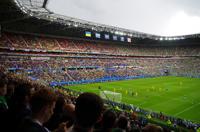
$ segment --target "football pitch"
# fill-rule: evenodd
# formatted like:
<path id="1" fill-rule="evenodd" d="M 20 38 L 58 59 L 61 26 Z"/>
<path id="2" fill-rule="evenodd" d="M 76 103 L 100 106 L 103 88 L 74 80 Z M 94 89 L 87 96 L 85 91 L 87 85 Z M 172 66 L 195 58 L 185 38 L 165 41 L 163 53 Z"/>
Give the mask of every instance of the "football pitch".
<path id="1" fill-rule="evenodd" d="M 66 86 L 65 87 L 75 90 L 85 92 L 94 92 L 99 94 L 100 92 L 99 86 L 103 90 L 115 92 L 122 94 L 122 102 L 136 106 L 144 109 L 153 111 L 158 112 L 162 112 L 166 115 L 177 117 L 190 120 L 197 123 L 200 123 L 200 79 L 194 78 L 178 77 L 173 77 L 169 76 L 165 77 L 161 77 L 129 80 L 113 82 L 96 83 L 90 84 L 84 84 L 80 85 Z"/>

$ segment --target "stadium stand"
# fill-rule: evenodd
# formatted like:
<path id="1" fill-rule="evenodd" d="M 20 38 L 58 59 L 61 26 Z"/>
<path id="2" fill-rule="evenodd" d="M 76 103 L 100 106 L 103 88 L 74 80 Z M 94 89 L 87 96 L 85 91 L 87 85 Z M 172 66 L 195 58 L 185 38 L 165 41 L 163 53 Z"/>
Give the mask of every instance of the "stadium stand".
<path id="1" fill-rule="evenodd" d="M 85 83 L 120 80 L 129 79 L 138 77 L 161 76 L 165 75 L 186 76 L 199 77 L 200 70 L 199 67 L 200 61 L 198 57 L 199 51 L 198 53 L 199 48 L 194 47 L 190 47 L 190 53 L 187 47 L 176 49 L 178 47 L 163 48 L 165 47 L 153 47 L 149 50 L 145 47 L 141 47 L 133 46 L 131 51 L 129 46 L 123 46 L 122 53 L 118 52 L 114 55 L 106 54 L 102 49 L 107 49 L 108 53 L 112 52 L 112 48 L 109 49 L 106 44 L 95 43 L 101 45 L 100 49 L 93 47 L 96 50 L 85 51 L 80 48 L 74 49 L 78 45 L 83 45 L 87 43 L 92 45 L 92 43 L 77 40 L 50 38 L 41 37 L 28 35 L 30 40 L 21 42 L 26 42 L 22 47 L 18 46 L 21 44 L 13 44 L 19 41 L 14 39 L 23 39 L 27 37 L 26 35 L 15 34 L 9 33 L 8 36 L 6 32 L 1 39 L 1 49 L 0 66 L 3 71 L 7 73 L 15 74 L 15 77 L 20 78 L 28 77 L 29 80 L 34 80 L 40 84 L 53 86 L 62 85 L 69 85 L 81 83 Z M 142 129 L 147 123 L 147 119 L 142 118 L 138 120 L 129 120 L 132 124 L 133 129 Z M 61 47 L 55 44 L 51 46 L 47 46 L 49 42 L 54 42 L 68 42 L 73 41 L 73 45 L 69 44 L 67 47 L 58 49 L 53 47 Z M 170 121 L 177 122 L 183 126 L 194 129 L 195 125 L 190 122 L 176 121 L 178 120 L 170 117 Z M 125 105 L 113 102 L 106 102 L 109 104 L 111 103 L 122 109 L 130 109 L 130 107 Z M 134 111 L 144 114 L 149 112 L 141 109 L 133 108 Z M 160 118 L 161 115 L 155 113 L 151 113 L 151 117 Z M 115 49 L 120 49 L 122 45 L 111 45 Z M 33 42 L 41 45 L 33 49 Z M 162 119 L 166 121 L 169 117 L 163 115 Z M 158 51 L 150 56 L 145 56 L 154 52 Z M 73 102 L 72 100 L 67 102 Z M 167 127 L 163 129 L 169 129 Z M 139 49 L 142 51 L 137 51 Z"/>
<path id="2" fill-rule="evenodd" d="M 16 1 L 2 0 L 0 23 L 3 27 L 1 32 L 0 43 L 0 90 L 3 91 L 7 87 L 9 92 L 5 95 L 2 91 L 0 97 L 1 102 L 0 107 L 0 130 L 14 131 L 12 130 L 26 131 L 35 127 L 44 131 L 49 130 L 58 132 L 67 131 L 77 125 L 81 131 L 93 130 L 102 131 L 120 130 L 129 131 L 148 131 L 151 129 L 159 129 L 159 131 L 168 131 L 197 130 L 200 126 L 199 124 L 165 115 L 161 113 L 150 112 L 137 107 L 115 102 L 108 100 L 104 100 L 104 110 L 100 111 L 104 116 L 98 123 L 96 117 L 90 125 L 90 129 L 85 129 L 82 123 L 76 121 L 75 114 L 77 114 L 76 101 L 80 99 L 83 94 L 67 89 L 58 86 L 88 83 L 121 80 L 159 76 L 169 76 L 167 75 L 179 76 L 200 77 L 200 58 L 199 35 L 182 36 L 173 42 L 156 40 L 161 36 L 156 36 L 137 32 L 133 32 L 135 42 L 130 44 L 107 41 L 99 41 L 89 40 L 80 35 L 84 29 L 88 29 L 82 21 L 79 23 L 81 27 L 77 30 L 73 27 L 68 26 L 62 23 L 64 19 L 49 19 L 52 18 L 59 18 L 47 10 L 39 7 L 26 9 L 29 3 L 25 4 L 23 0 L 17 0 L 18 4 L 24 4 L 26 8 L 21 9 L 22 5 L 15 6 Z M 111 115 L 118 120 L 116 124 L 110 121 L 110 128 L 105 128 L 105 121 L 111 119 L 106 115 L 110 107 L 112 110 Z M 154 122 L 157 126 L 149 124 L 149 118 L 155 118 L 156 120 L 168 122 L 171 125 L 161 124 Z M 7 15 L 3 10 L 8 9 L 8 13 L 14 11 L 17 15 Z M 33 101 L 38 99 L 45 100 L 36 105 Z M 46 112 L 47 115 L 41 119 L 37 117 Z M 60 97 L 57 101 L 53 98 L 54 94 Z M 107 31 L 114 28 L 108 27 L 103 27 Z M 97 100 L 93 105 L 101 105 Z M 102 30 L 102 25 L 96 26 Z M 57 102 L 54 110 L 52 109 Z M 18 95 L 22 94 L 20 99 Z M 90 101 L 91 98 L 85 98 Z M 51 107 L 47 109 L 46 105 Z M 186 39 L 182 40 L 183 36 Z M 50 97 L 49 93 L 53 94 Z M 96 98 L 101 99 L 95 95 Z"/>
<path id="3" fill-rule="evenodd" d="M 123 46 L 123 49 L 119 50 L 125 52 L 121 55 L 120 52 L 115 52 L 117 54 L 106 54 L 103 49 L 107 49 L 109 53 L 114 52 L 113 50 L 118 51 L 121 47 L 121 45 L 112 45 L 112 48 L 110 48 L 106 45 L 102 44 L 101 46 L 93 47 L 93 51 L 87 52 L 79 48 L 75 49 L 74 47 L 79 47 L 76 45 L 83 45 L 87 42 L 82 41 L 64 39 L 60 40 L 55 38 L 41 38 L 33 36 L 29 36 L 29 42 L 20 35 L 10 34 L 4 34 L 0 42 L 1 44 L 1 67 L 7 68 L 7 71 L 11 71 L 27 75 L 29 77 L 46 81 L 46 83 L 55 82 L 64 82 L 68 84 L 75 81 L 77 82 L 82 81 L 100 80 L 111 79 L 123 79 L 127 77 L 148 76 L 160 76 L 165 74 L 169 75 L 184 76 L 190 76 L 199 77 L 200 70 L 199 67 L 199 47 L 184 47 L 177 49 L 177 47 L 164 48 L 162 47 L 153 47 L 148 50 L 147 48 L 134 46 L 130 48 L 129 46 Z M 69 42 L 73 41 L 73 43 L 68 43 L 66 48 L 62 47 L 62 52 L 58 49 L 59 41 Z M 23 38 L 24 45 L 16 42 Z M 32 49 L 33 45 L 40 48 L 36 49 Z M 34 43 L 40 44 L 40 46 L 35 45 Z M 137 50 L 140 48 L 141 52 Z M 91 42 L 87 44 L 92 44 Z M 128 49 L 130 50 L 123 50 Z"/>

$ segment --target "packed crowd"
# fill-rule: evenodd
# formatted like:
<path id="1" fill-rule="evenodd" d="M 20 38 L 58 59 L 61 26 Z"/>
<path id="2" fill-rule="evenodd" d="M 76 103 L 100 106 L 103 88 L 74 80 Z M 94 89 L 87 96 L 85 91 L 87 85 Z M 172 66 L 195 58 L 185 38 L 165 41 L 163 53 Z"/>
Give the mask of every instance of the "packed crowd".
<path id="1" fill-rule="evenodd" d="M 59 82 L 62 81 L 66 82 L 70 81 L 93 80 L 98 78 L 109 77 L 116 77 L 137 76 L 150 76 L 148 75 L 159 76 L 164 75 L 187 76 L 199 77 L 200 69 L 200 59 L 196 58 L 189 58 L 179 59 L 173 58 L 169 59 L 163 58 L 126 58 L 122 59 L 120 58 L 112 59 L 90 58 L 80 58 L 52 57 L 44 58 L 28 56 L 10 56 L 0 56 L 0 63 L 1 61 L 0 67 L 4 68 L 7 71 L 13 72 L 25 75 L 29 77 L 37 79 L 46 81 L 46 83 L 51 83 L 49 82 L 55 81 Z"/>
<path id="2" fill-rule="evenodd" d="M 33 50 L 35 51 L 40 50 L 58 52 L 65 52 L 86 53 L 106 54 L 111 55 L 118 55 L 139 56 L 200 56 L 200 51 L 199 53 L 200 48 L 191 46 L 184 47 L 144 47 L 129 45 L 116 44 L 95 42 L 89 42 L 84 40 L 64 39 L 59 38 L 55 39 L 55 38 L 40 37 L 29 35 L 23 35 L 7 33 L 6 34 L 2 34 L 2 36 L 0 40 L 0 48 L 21 49 L 28 51 L 26 50 Z"/>
<path id="3" fill-rule="evenodd" d="M 124 111 L 120 110 L 116 110 L 112 107 L 107 106 L 103 100 L 97 95 L 92 93 L 82 93 L 79 95 L 66 90 L 60 89 L 51 88 L 47 86 L 43 85 L 38 81 L 32 81 L 16 74 L 11 73 L 7 74 L 0 72 L 0 124 L 1 122 L 0 130 L 10 131 L 31 132 L 47 132 L 51 131 L 58 132 L 125 132 L 140 131 L 147 132 L 152 131 L 159 132 L 166 131 L 170 131 L 169 126 L 162 127 L 148 122 L 148 118 L 142 117 L 137 116 L 138 109 L 133 109 L 129 112 Z M 190 127 L 186 128 L 189 130 L 197 130 L 199 126 L 198 125 Z M 175 126 L 172 127 L 177 128 L 173 130 L 179 130 L 179 128 Z"/>
<path id="4" fill-rule="evenodd" d="M 50 82 L 93 80 L 98 78 L 113 77 L 140 76 L 155 76 L 168 75 L 183 76 L 200 77 L 200 47 L 141 47 L 126 45 L 112 44 L 93 42 L 89 42 L 82 40 L 60 39 L 5 33 L 0 39 L 0 71 L 4 71 L 0 74 L 0 122 L 1 126 L 0 130 L 16 131 L 17 130 L 22 132 L 29 131 L 37 131 L 46 132 L 49 130 L 57 132 L 79 132 L 95 131 L 99 132 L 120 131 L 168 131 L 168 128 L 156 126 L 148 123 L 148 118 L 138 117 L 136 116 L 142 112 L 145 113 L 147 112 L 136 108 L 131 108 L 133 111 L 128 113 L 123 111 L 117 112 L 109 109 L 103 105 L 102 100 L 96 95 L 88 93 L 79 95 L 72 92 L 60 89 L 53 89 L 48 86 Z M 196 126 L 189 122 L 180 122 L 189 129 L 195 130 L 200 126 Z M 125 105 L 112 102 L 106 103 L 120 107 Z M 154 117 L 158 116 L 155 112 L 150 116 Z M 169 118 L 162 115 L 164 120 Z M 83 101 L 90 102 L 91 106 Z M 172 125 L 180 124 L 178 121 Z M 98 111 L 93 108 L 99 107 Z M 85 109 L 89 113 L 84 113 Z M 21 51 L 14 51 L 18 49 Z"/>
<path id="5" fill-rule="evenodd" d="M 13 72 L 25 75 L 29 77 L 37 79 L 46 81 L 46 83 L 51 83 L 49 82 L 55 81 L 59 82 L 62 81 L 66 82 L 71 81 L 90 80 L 98 78 L 109 77 L 115 77 L 138 76 L 156 76 L 167 75 L 184 76 L 188 76 L 199 77 L 200 69 L 200 59 L 196 58 L 189 58 L 179 59 L 173 58 L 169 59 L 163 58 L 158 59 L 152 58 L 135 58 L 113 59 L 87 58 L 77 58 L 55 57 L 41 58 L 37 59 L 37 57 L 25 56 L 1 56 L 0 59 L 1 64 L 0 65 L 3 68 L 7 71 Z"/>

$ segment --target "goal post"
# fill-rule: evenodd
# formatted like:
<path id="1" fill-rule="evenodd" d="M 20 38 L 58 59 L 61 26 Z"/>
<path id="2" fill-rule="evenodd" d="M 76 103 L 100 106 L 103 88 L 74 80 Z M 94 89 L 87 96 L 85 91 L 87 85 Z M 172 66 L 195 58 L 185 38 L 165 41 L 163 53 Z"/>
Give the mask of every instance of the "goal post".
<path id="1" fill-rule="evenodd" d="M 103 99 L 110 100 L 116 102 L 121 102 L 122 98 L 122 94 L 120 93 L 109 91 L 100 91 L 100 95 Z"/>

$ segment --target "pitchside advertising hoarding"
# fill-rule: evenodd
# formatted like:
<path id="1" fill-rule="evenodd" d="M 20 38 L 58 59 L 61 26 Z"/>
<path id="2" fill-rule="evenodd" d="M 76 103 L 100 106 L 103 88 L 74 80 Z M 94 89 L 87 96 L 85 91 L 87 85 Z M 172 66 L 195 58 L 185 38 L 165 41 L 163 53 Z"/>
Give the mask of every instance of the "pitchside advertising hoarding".
<path id="1" fill-rule="evenodd" d="M 84 37 L 94 39 L 94 40 L 97 39 L 106 40 L 113 41 L 126 42 L 131 43 L 132 42 L 132 38 L 124 36 L 110 34 L 108 33 L 103 33 L 97 32 L 85 31 L 84 33 Z"/>

